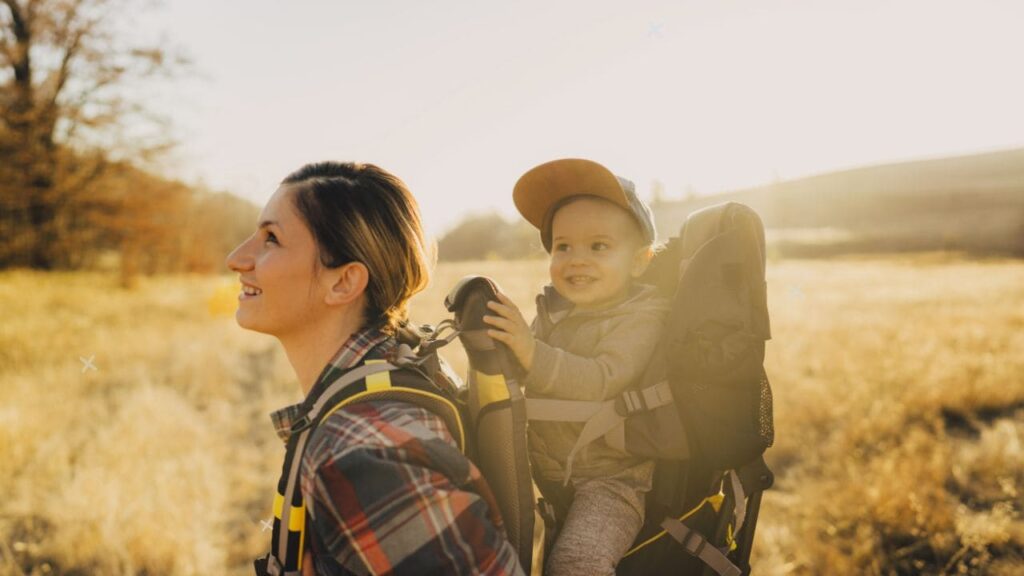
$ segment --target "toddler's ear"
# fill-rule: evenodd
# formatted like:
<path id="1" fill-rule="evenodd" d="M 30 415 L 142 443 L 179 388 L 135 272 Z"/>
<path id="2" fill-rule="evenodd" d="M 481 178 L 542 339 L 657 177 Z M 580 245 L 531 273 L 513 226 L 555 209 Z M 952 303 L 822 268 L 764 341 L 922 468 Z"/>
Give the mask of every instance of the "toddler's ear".
<path id="1" fill-rule="evenodd" d="M 646 270 L 654 255 L 654 251 L 652 246 L 644 246 L 635 251 L 632 264 L 631 274 L 632 278 L 639 278 Z"/>

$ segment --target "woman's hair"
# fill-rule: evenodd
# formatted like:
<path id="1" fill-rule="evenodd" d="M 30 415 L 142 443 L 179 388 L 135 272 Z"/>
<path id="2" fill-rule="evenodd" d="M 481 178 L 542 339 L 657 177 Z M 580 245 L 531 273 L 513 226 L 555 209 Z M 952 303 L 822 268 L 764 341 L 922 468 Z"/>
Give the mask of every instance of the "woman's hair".
<path id="1" fill-rule="evenodd" d="M 354 261 L 362 262 L 368 270 L 367 305 L 364 313 L 365 323 L 391 332 L 400 321 L 407 319 L 408 300 L 428 284 L 433 255 L 424 237 L 417 203 L 403 182 L 392 174 L 373 164 L 321 162 L 306 165 L 285 178 L 281 183 L 295 188 L 294 204 L 316 240 L 319 264 L 329 268 L 335 268 Z"/>

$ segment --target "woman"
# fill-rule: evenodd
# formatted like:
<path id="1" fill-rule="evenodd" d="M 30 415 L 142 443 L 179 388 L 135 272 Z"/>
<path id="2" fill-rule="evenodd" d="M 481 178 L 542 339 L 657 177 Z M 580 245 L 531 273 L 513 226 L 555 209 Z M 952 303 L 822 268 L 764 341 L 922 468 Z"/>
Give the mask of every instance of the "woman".
<path id="1" fill-rule="evenodd" d="M 408 300 L 428 284 L 428 254 L 415 201 L 400 179 L 374 165 L 330 162 L 307 165 L 287 177 L 262 210 L 257 231 L 229 255 L 227 265 L 241 276 L 242 290 L 236 318 L 241 327 L 278 337 L 308 400 L 322 393 L 341 372 L 372 359 L 385 358 L 396 346 L 396 326 L 406 318 Z M 492 495 L 475 467 L 464 458 L 441 418 L 424 408 L 400 401 L 372 401 L 346 405 L 330 414 L 311 432 L 300 462 L 301 507 L 290 509 L 292 530 L 304 529 L 295 541 L 300 557 L 275 568 L 275 553 L 257 563 L 257 571 L 311 574 L 522 574 L 514 550 L 505 537 Z M 271 415 L 279 436 L 288 443 L 303 403 L 281 409 Z M 283 524 L 277 514 L 275 537 Z"/>

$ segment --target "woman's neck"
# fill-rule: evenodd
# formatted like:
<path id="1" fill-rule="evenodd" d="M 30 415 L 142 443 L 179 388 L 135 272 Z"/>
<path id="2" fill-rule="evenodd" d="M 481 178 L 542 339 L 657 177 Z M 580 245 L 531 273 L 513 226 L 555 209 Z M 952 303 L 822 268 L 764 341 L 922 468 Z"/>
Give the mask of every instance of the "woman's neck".
<path id="1" fill-rule="evenodd" d="M 285 336 L 279 336 L 280 341 L 299 381 L 304 396 L 308 395 L 323 369 L 342 345 L 357 331 L 361 324 L 361 319 L 342 314 L 341 318 L 333 317 L 312 325 L 307 325 L 303 331 Z"/>

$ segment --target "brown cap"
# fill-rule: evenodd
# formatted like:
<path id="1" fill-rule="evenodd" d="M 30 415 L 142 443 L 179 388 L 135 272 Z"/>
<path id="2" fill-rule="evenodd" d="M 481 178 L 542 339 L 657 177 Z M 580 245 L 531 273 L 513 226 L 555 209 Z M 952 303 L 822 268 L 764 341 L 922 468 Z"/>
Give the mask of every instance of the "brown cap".
<path id="1" fill-rule="evenodd" d="M 636 221 L 645 241 L 650 244 L 656 237 L 654 222 L 650 209 L 637 197 L 633 183 L 616 175 L 600 164 L 586 159 L 561 159 L 548 162 L 535 167 L 522 175 L 514 186 L 513 197 L 517 209 L 526 220 L 540 230 L 544 247 L 549 253 L 551 248 L 549 211 L 562 200 L 573 196 L 586 195 L 600 197 L 624 208 Z"/>

